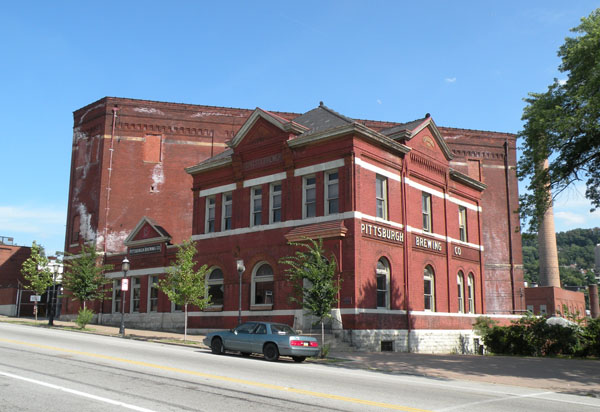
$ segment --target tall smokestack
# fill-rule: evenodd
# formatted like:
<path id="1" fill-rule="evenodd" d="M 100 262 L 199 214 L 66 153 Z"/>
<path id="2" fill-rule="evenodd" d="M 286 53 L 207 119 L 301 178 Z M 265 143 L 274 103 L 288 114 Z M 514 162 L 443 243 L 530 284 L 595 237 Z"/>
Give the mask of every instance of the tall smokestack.
<path id="1" fill-rule="evenodd" d="M 600 317 L 600 311 L 598 291 L 598 284 L 592 284 L 588 286 L 589 292 L 590 315 L 593 319 Z"/>
<path id="2" fill-rule="evenodd" d="M 539 261 L 539 278 L 540 286 L 548 286 L 561 287 L 559 269 L 555 230 L 553 208 L 551 203 L 544 216 L 539 228 L 538 235 Z M 544 169 L 548 169 L 548 160 L 546 159 L 544 163 Z"/>

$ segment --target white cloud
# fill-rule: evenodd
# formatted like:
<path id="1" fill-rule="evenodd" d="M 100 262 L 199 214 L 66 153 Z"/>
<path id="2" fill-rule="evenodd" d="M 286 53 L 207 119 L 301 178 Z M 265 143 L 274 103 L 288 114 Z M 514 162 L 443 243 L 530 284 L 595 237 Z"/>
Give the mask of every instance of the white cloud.
<path id="1" fill-rule="evenodd" d="M 383 102 L 379 99 L 376 100 L 379 105 L 383 104 L 381 103 Z"/>
<path id="2" fill-rule="evenodd" d="M 567 82 L 567 80 L 565 79 L 559 79 L 558 81 L 559 85 L 564 86 Z"/>
<path id="3" fill-rule="evenodd" d="M 564 224 L 569 225 L 573 225 L 575 226 L 584 224 L 586 221 L 585 215 L 566 211 L 554 212 L 555 220 L 561 220 Z"/>
<path id="4" fill-rule="evenodd" d="M 458 80 L 457 79 L 456 77 L 451 77 L 453 78 L 445 78 L 445 82 L 450 83 L 454 83 Z"/>
<path id="5" fill-rule="evenodd" d="M 14 205 L 2 205 L 0 208 L 0 235 L 4 236 L 13 237 L 15 244 L 22 245 L 30 245 L 33 240 L 37 240 L 41 244 L 46 247 L 47 253 L 52 254 L 56 251 L 64 249 L 64 241 L 66 218 L 66 208 L 47 206 L 38 207 Z"/>

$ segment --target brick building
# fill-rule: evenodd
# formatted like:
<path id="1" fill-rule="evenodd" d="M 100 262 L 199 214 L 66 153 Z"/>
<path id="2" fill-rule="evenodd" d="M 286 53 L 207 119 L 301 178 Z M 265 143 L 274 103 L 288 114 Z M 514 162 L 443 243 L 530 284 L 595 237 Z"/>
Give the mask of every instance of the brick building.
<path id="1" fill-rule="evenodd" d="M 31 247 L 21 246 L 14 245 L 12 238 L 0 236 L 0 315 L 15 316 L 19 313 L 18 307 L 21 306 L 21 313 L 24 315 L 29 315 L 33 314 L 32 304 L 29 301 L 30 291 L 23 292 L 23 287 L 24 279 L 21 270 L 23 262 L 29 258 L 31 254 Z M 27 300 L 21 305 L 19 305 L 19 301 L 23 297 Z"/>
<path id="2" fill-rule="evenodd" d="M 568 290 L 552 286 L 539 286 L 541 287 L 526 288 L 525 291 L 527 306 L 527 310 L 536 315 L 559 316 L 564 316 L 568 313 L 572 315 L 579 315 L 579 317 L 586 317 L 586 312 L 585 295 L 581 292 Z"/>
<path id="3" fill-rule="evenodd" d="M 512 212 L 517 206 L 515 135 L 437 127 L 429 116 L 406 124 L 349 119 L 321 105 L 305 115 L 107 98 L 76 111 L 66 248 L 74 253 L 82 240 L 95 240 L 109 262 L 118 264 L 126 251 L 132 263 L 133 291 L 127 299 L 130 320 L 147 327 L 176 327 L 183 317 L 153 285 L 173 257 L 176 244 L 193 234 L 201 254 L 198 260 L 218 270 L 210 273 L 209 286 L 213 292 L 223 288 L 222 303 L 209 311 L 192 313 L 191 327 L 202 329 L 228 327 L 235 323 L 237 299 L 235 258 L 243 258 L 247 266 L 242 293 L 245 316 L 270 317 L 303 326 L 302 313 L 280 298 L 288 293 L 277 259 L 292 252 L 285 242 L 307 236 L 322 237 L 338 263 L 344 280 L 336 324 L 367 346 L 391 338 L 400 348 L 407 344 L 408 330 L 434 333 L 468 330 L 475 315 L 469 313 L 508 314 L 524 310 L 524 304 L 518 216 Z M 121 303 L 117 282 L 112 299 L 97 309 L 111 322 Z M 413 344 L 426 341 L 424 333 L 415 333 Z M 422 226 L 428 214 L 430 219 L 429 228 Z M 121 277 L 121 271 L 108 276 Z M 333 203 L 332 192 L 339 194 Z M 281 208 L 271 209 L 279 201 Z"/>

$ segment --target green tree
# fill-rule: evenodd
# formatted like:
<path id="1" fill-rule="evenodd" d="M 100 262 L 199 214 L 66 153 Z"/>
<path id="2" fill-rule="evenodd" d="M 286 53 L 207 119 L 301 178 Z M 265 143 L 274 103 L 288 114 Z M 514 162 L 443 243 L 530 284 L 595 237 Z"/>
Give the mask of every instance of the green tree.
<path id="1" fill-rule="evenodd" d="M 211 296 L 206 292 L 205 277 L 208 269 L 208 265 L 203 265 L 197 270 L 195 270 L 196 263 L 193 258 L 197 254 L 197 250 L 193 241 L 187 240 L 178 248 L 176 259 L 167 270 L 167 274 L 165 278 L 160 280 L 158 286 L 160 290 L 166 294 L 171 301 L 178 305 L 183 305 L 185 313 L 184 322 L 184 341 L 187 341 L 188 305 L 192 304 L 202 310 L 206 308 L 211 303 Z"/>
<path id="2" fill-rule="evenodd" d="M 64 289 L 71 292 L 72 296 L 81 303 L 85 310 L 88 301 L 104 298 L 106 294 L 113 289 L 103 287 L 113 282 L 104 276 L 104 272 L 113 269 L 113 265 L 105 264 L 100 263 L 101 258 L 97 253 L 95 244 L 87 245 L 83 244 L 79 254 L 75 255 L 69 254 L 63 261 L 65 269 L 63 275 L 62 284 Z"/>
<path id="3" fill-rule="evenodd" d="M 562 60 L 559 70 L 567 76 L 566 80 L 555 79 L 545 93 L 530 93 L 521 119 L 525 121 L 524 129 L 518 134 L 523 140 L 523 152 L 519 165 L 519 176 L 521 180 L 529 178 L 528 193 L 521 197 L 521 216 L 530 218 L 530 226 L 535 229 L 552 200 L 547 188 L 556 196 L 576 181 L 586 181 L 586 196 L 591 202 L 594 209 L 600 207 L 600 92 L 600 9 L 596 9 L 587 17 L 581 19 L 581 24 L 570 31 L 576 33 L 576 37 L 567 37 L 557 54 Z M 545 159 L 549 159 L 549 166 L 546 170 L 540 167 Z"/>
<path id="4" fill-rule="evenodd" d="M 32 245 L 30 257 L 25 260 L 22 265 L 21 270 L 25 280 L 27 282 L 24 286 L 25 289 L 32 290 L 37 295 L 41 295 L 53 284 L 53 275 L 48 265 L 49 261 L 45 255 L 43 247 L 34 241 Z M 38 314 L 37 301 L 34 301 L 34 308 L 35 318 L 37 322 Z"/>
<path id="5" fill-rule="evenodd" d="M 299 304 L 312 315 L 317 318 L 317 322 L 321 324 L 322 343 L 321 348 L 321 356 L 324 357 L 324 320 L 331 317 L 331 311 L 336 305 L 338 301 L 338 293 L 340 289 L 340 280 L 336 279 L 337 269 L 335 258 L 332 254 L 328 259 L 323 248 L 323 243 L 321 237 L 317 241 L 309 239 L 301 243 L 290 242 L 289 244 L 299 248 L 293 256 L 283 257 L 278 263 L 288 265 L 285 271 L 288 278 L 294 287 L 295 295 L 290 297 L 291 301 Z"/>

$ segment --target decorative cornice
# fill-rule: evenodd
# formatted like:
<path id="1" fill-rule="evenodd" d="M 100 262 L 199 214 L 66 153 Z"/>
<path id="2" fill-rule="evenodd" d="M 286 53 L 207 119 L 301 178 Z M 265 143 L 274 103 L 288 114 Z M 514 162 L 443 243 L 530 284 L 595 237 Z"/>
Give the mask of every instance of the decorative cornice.
<path id="1" fill-rule="evenodd" d="M 473 188 L 477 190 L 482 191 L 486 189 L 487 185 L 477 180 L 472 178 L 465 174 L 451 168 L 449 172 L 451 178 L 457 181 Z"/>
<path id="2" fill-rule="evenodd" d="M 414 151 L 410 153 L 410 157 L 411 161 L 422 167 L 434 172 L 442 176 L 445 176 L 446 168 L 440 165 L 433 161 L 426 158 Z"/>

